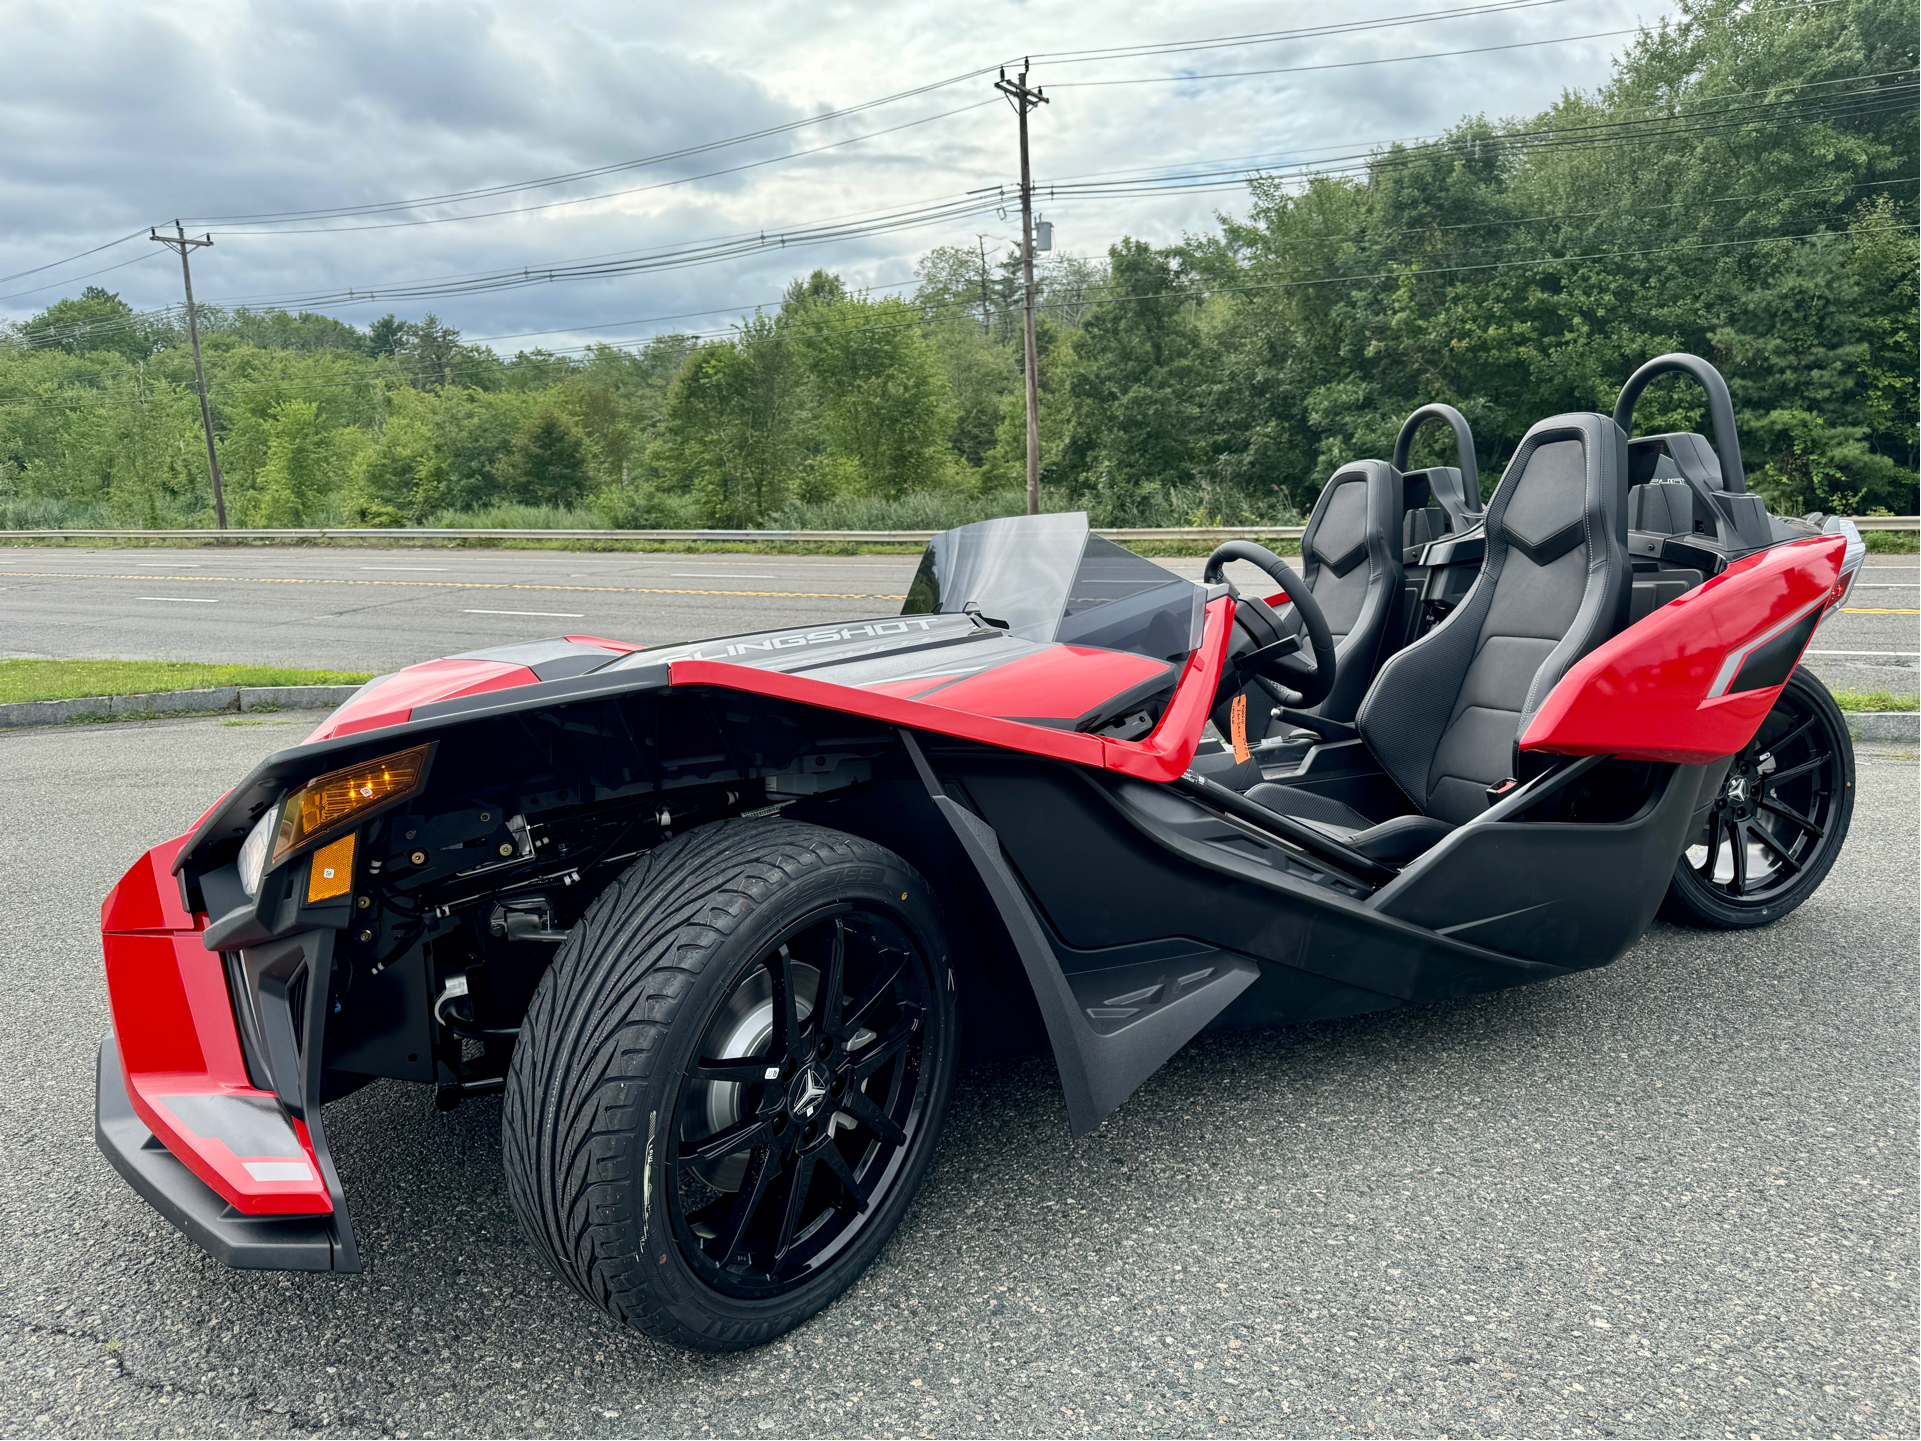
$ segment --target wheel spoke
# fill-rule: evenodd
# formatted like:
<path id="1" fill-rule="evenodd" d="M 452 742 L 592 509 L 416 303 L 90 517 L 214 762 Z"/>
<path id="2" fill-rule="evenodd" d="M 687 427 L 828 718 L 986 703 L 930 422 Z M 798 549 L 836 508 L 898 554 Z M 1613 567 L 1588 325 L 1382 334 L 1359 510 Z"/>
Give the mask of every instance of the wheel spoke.
<path id="1" fill-rule="evenodd" d="M 858 1212 L 865 1212 L 868 1208 L 868 1192 L 856 1179 L 846 1159 L 835 1144 L 830 1141 L 817 1153 L 819 1161 L 838 1179 L 846 1191 L 853 1197 Z"/>
<path id="2" fill-rule="evenodd" d="M 1728 826 L 1728 838 L 1732 854 L 1733 872 L 1729 887 L 1730 894 L 1739 897 L 1746 887 L 1746 861 L 1747 839 L 1744 825 L 1737 820 L 1730 819 Z"/>
<path id="3" fill-rule="evenodd" d="M 1831 761 L 1831 753 L 1824 751 L 1792 768 L 1776 772 L 1767 778 L 1770 790 L 1782 784 Z"/>
<path id="4" fill-rule="evenodd" d="M 757 1150 L 750 1162 L 727 1218 L 719 1229 L 718 1236 L 721 1248 L 717 1256 L 718 1263 L 724 1268 L 730 1264 L 740 1250 L 748 1227 L 772 1179 L 780 1170 L 779 1157 L 770 1147 Z"/>
<path id="5" fill-rule="evenodd" d="M 1815 718 L 1811 716 L 1805 718 L 1781 737 L 1770 744 L 1767 754 L 1777 754 L 1814 724 Z"/>
<path id="6" fill-rule="evenodd" d="M 847 1009 L 841 1020 L 840 1029 L 843 1033 L 851 1033 L 856 1030 L 867 1012 L 892 989 L 894 983 L 906 968 L 910 958 L 906 952 L 882 951 L 884 971 L 855 1004 Z"/>
<path id="7" fill-rule="evenodd" d="M 903 1145 L 907 1138 L 901 1126 L 879 1109 L 871 1099 L 857 1089 L 849 1088 L 840 1099 L 839 1110 L 864 1125 L 888 1145 Z"/>
<path id="8" fill-rule="evenodd" d="M 1783 865 L 1791 872 L 1798 872 L 1801 867 L 1799 862 L 1795 861 L 1788 851 L 1769 831 L 1767 827 L 1756 821 L 1751 828 L 1753 833 L 1764 846 L 1775 854 Z"/>
<path id="9" fill-rule="evenodd" d="M 1710 813 L 1708 825 L 1707 855 L 1698 873 L 1707 883 L 1713 883 L 1719 856 L 1722 836 L 1722 814 L 1716 811 Z"/>
<path id="10" fill-rule="evenodd" d="M 769 1069 L 774 1069 L 778 1078 L 778 1066 L 766 1058 L 726 1058 L 722 1059 L 704 1059 L 697 1062 L 694 1068 L 693 1079 L 719 1083 L 748 1084 L 762 1083 L 770 1079 L 767 1074 Z"/>
<path id="11" fill-rule="evenodd" d="M 877 1038 L 852 1056 L 854 1081 L 863 1081 L 905 1046 L 917 1029 L 918 1014 L 912 1017 L 904 1017 L 884 1036 Z"/>
<path id="12" fill-rule="evenodd" d="M 1825 828 L 1813 821 L 1812 819 L 1768 796 L 1763 796 L 1759 802 L 1761 808 L 1794 824 L 1817 839 L 1825 837 Z"/>
<path id="13" fill-rule="evenodd" d="M 683 1153 L 683 1158 L 704 1161 L 717 1159 L 771 1144 L 774 1138 L 772 1130 L 766 1121 L 758 1117 L 752 1117 L 741 1121 L 718 1132 Z"/>
<path id="14" fill-rule="evenodd" d="M 789 1172 L 789 1177 L 781 1207 L 780 1227 L 774 1251 L 774 1261 L 776 1265 L 783 1261 L 793 1245 L 815 1165 L 815 1155 L 804 1154 L 797 1157 Z"/>
<path id="15" fill-rule="evenodd" d="M 817 997 L 816 1012 L 820 1018 L 819 1025 L 823 1032 L 831 1033 L 839 1029 L 844 998 L 846 933 L 843 920 L 835 919 L 832 939 L 829 943 L 826 968 L 821 980 L 821 990 Z"/>
<path id="16" fill-rule="evenodd" d="M 801 1050 L 801 1035 L 797 996 L 794 988 L 792 956 L 787 945 L 783 943 L 778 949 L 771 971 L 773 986 L 772 1000 L 778 1025 L 782 1033 L 781 1047 L 783 1054 L 791 1057 L 798 1056 Z"/>

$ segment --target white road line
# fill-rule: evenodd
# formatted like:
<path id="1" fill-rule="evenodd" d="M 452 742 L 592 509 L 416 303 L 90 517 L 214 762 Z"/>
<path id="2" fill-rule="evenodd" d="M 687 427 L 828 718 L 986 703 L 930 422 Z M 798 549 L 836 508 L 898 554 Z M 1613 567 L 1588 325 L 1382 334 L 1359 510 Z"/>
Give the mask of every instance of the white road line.
<path id="1" fill-rule="evenodd" d="M 466 609 L 462 613 L 475 614 L 560 618 L 584 618 L 583 613 L 535 612 L 531 611 L 482 609 Z"/>
<path id="2" fill-rule="evenodd" d="M 201 568 L 201 563 L 166 563 L 140 562 L 135 565 L 142 568 Z"/>
<path id="3" fill-rule="evenodd" d="M 362 571 L 421 571 L 446 572 L 452 568 L 445 567 L 397 566 L 379 567 L 361 566 L 356 568 Z"/>
<path id="4" fill-rule="evenodd" d="M 137 600 L 154 602 L 177 603 L 215 604 L 220 603 L 218 599 L 172 596 L 168 597 L 136 597 Z"/>
<path id="5" fill-rule="evenodd" d="M 723 572 L 719 573 L 677 573 L 671 573 L 671 578 L 705 578 L 728 579 L 779 579 L 778 573 Z"/>
<path id="6" fill-rule="evenodd" d="M 1921 658 L 1921 652 L 1910 652 L 1883 650 L 1807 650 L 1803 654 L 1826 656 L 1886 656 L 1906 658 Z"/>

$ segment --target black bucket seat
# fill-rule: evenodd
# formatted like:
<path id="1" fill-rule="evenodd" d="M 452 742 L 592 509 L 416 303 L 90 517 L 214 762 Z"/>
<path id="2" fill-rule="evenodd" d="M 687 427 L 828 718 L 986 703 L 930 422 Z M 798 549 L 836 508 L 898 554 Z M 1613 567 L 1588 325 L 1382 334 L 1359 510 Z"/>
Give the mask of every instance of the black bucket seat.
<path id="1" fill-rule="evenodd" d="M 1380 460 L 1361 460 L 1343 467 L 1323 488 L 1301 538 L 1302 573 L 1333 634 L 1338 662 L 1333 690 L 1312 710 L 1319 717 L 1351 723 L 1385 654 L 1400 639 L 1403 598 L 1403 486 L 1400 471 Z"/>
<path id="2" fill-rule="evenodd" d="M 1434 629 L 1387 660 L 1365 695 L 1356 724 L 1370 753 L 1415 807 L 1416 813 L 1377 821 L 1324 794 L 1272 782 L 1253 786 L 1247 796 L 1272 810 L 1306 820 L 1378 860 L 1407 860 L 1487 808 L 1489 787 L 1516 774 L 1516 743 L 1536 709 L 1574 663 L 1625 625 L 1632 581 L 1626 534 L 1627 437 L 1609 416 L 1574 412 L 1542 421 L 1527 431 L 1486 509 L 1487 554 L 1479 577 L 1462 602 Z"/>

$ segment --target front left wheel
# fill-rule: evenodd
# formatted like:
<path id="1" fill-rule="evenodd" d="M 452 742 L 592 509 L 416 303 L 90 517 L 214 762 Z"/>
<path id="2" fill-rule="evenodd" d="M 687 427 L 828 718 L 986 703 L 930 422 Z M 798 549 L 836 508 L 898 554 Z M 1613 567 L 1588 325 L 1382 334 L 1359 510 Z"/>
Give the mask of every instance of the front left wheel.
<path id="1" fill-rule="evenodd" d="M 708 1350 L 735 1350 L 766 1342 L 820 1311 L 867 1267 L 901 1219 L 931 1159 L 953 1084 L 958 1038 L 953 980 L 939 909 L 924 879 L 900 857 L 870 842 L 819 827 L 772 819 L 722 822 L 674 839 L 640 860 L 583 915 L 532 1000 L 506 1081 L 502 1149 L 509 1196 L 523 1225 L 558 1273 L 613 1318 L 676 1344 Z"/>

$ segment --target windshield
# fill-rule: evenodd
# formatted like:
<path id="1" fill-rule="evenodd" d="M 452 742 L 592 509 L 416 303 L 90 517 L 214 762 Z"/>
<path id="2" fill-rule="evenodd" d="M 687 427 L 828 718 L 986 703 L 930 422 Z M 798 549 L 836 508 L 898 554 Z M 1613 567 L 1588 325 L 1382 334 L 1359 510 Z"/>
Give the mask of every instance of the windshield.
<path id="1" fill-rule="evenodd" d="M 935 535 L 924 554 L 900 614 L 959 614 L 970 606 L 1023 639 L 1088 645 L 1177 660 L 1198 646 L 1205 594 L 1203 588 L 1091 532 L 1084 512 L 998 518 Z"/>

